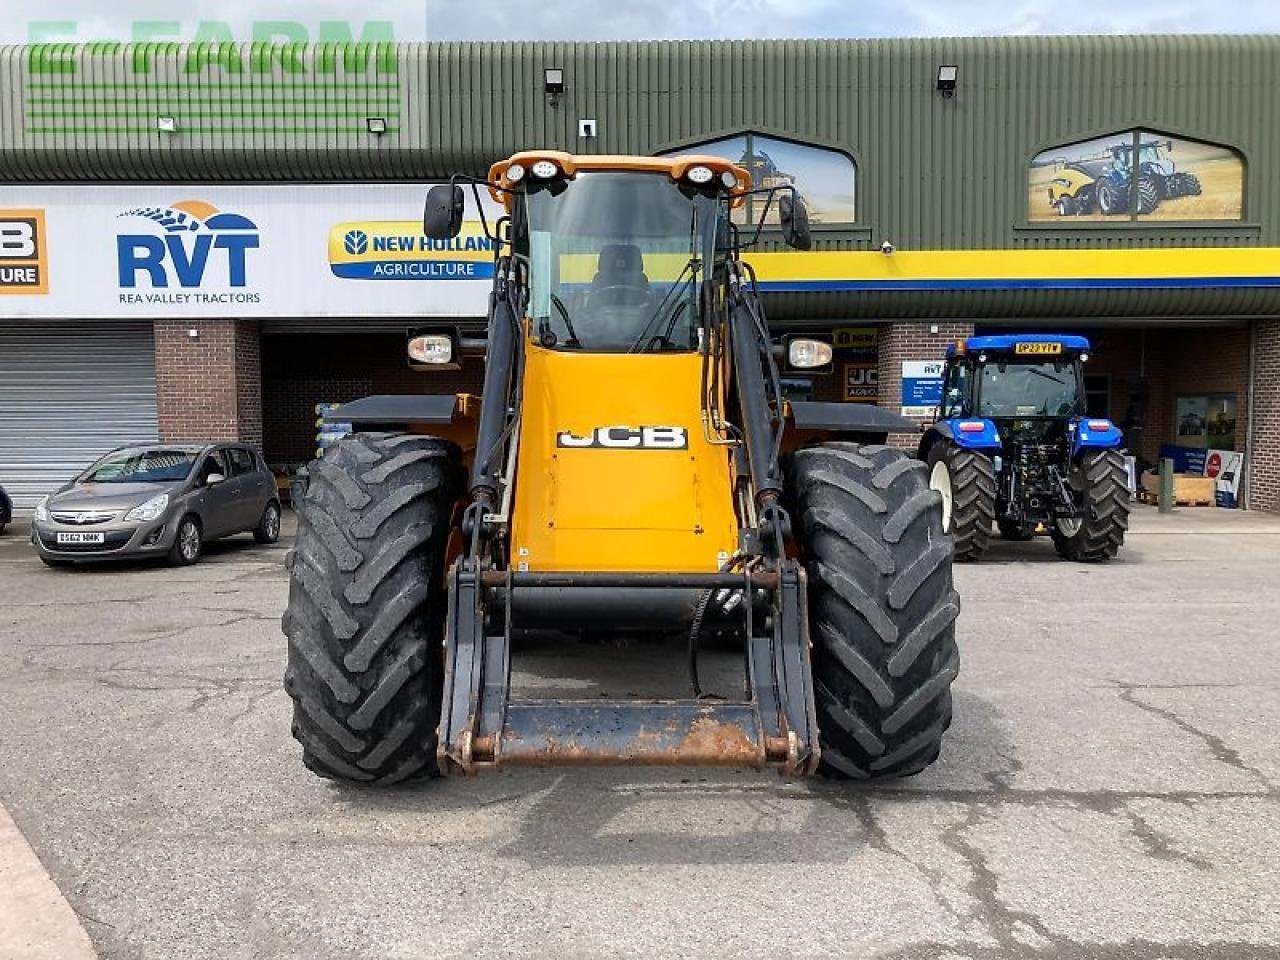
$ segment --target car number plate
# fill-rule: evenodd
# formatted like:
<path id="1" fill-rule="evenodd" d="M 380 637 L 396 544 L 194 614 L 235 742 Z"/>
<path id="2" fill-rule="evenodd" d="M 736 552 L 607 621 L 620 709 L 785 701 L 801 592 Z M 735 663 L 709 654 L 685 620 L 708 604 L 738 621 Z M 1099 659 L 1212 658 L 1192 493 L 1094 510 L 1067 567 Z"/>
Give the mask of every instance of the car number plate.
<path id="1" fill-rule="evenodd" d="M 56 542 L 59 544 L 104 544 L 104 533 L 100 532 L 59 532 L 56 536 Z"/>
<path id="2" fill-rule="evenodd" d="M 1015 353 L 1020 354 L 1043 355 L 1056 355 L 1062 353 L 1062 344 L 1058 342 L 1020 342 L 1015 345 Z"/>

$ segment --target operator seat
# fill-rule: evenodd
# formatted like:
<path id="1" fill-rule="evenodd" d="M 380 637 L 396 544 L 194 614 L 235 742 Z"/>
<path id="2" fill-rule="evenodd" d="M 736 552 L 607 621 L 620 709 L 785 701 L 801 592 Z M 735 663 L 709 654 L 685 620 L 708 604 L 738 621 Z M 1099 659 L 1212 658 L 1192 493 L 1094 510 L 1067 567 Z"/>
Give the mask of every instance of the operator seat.
<path id="1" fill-rule="evenodd" d="M 597 271 L 591 283 L 589 298 L 593 306 L 632 306 L 641 304 L 648 299 L 650 291 L 649 281 L 643 269 L 643 257 L 640 248 L 632 244 L 609 244 L 602 248 L 599 255 Z"/>

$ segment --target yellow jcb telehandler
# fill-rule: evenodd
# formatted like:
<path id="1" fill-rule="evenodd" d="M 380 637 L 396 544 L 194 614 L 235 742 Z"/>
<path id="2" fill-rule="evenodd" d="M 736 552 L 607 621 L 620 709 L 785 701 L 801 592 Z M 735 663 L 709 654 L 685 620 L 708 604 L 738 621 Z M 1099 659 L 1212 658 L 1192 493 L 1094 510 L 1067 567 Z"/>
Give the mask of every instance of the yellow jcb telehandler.
<path id="1" fill-rule="evenodd" d="M 808 214 L 789 185 L 753 191 L 747 171 L 715 156 L 613 157 L 530 150 L 494 165 L 485 181 L 462 178 L 429 189 L 424 233 L 441 241 L 459 237 L 469 190 L 488 190 L 505 212 L 483 228 L 495 247 L 488 325 L 483 338 L 444 325 L 415 332 L 407 347 L 417 366 L 449 368 L 466 353 L 484 355 L 483 394 L 365 397 L 330 413 L 356 430 L 312 465 L 290 566 L 286 687 L 295 702 L 293 729 L 307 766 L 321 776 L 370 784 L 520 765 L 648 765 L 773 767 L 790 776 L 818 772 L 858 779 L 912 775 L 935 760 L 951 716 L 950 686 L 958 671 L 951 547 L 922 464 L 883 443 L 889 433 L 916 429 L 895 413 L 873 406 L 791 401 L 783 396 L 779 353 L 795 368 L 829 363 L 830 345 L 804 338 L 777 345 L 763 318 L 755 275 L 743 258 L 775 203 L 782 236 L 792 247 L 809 248 Z M 512 639 L 530 628 L 572 631 L 599 626 L 633 633 L 687 631 L 692 694 L 685 700 L 530 700 L 511 697 Z M 745 692 L 734 701 L 696 695 L 699 634 L 711 630 L 742 643 Z M 741 227 L 730 214 L 753 192 L 764 212 L 758 225 Z"/>

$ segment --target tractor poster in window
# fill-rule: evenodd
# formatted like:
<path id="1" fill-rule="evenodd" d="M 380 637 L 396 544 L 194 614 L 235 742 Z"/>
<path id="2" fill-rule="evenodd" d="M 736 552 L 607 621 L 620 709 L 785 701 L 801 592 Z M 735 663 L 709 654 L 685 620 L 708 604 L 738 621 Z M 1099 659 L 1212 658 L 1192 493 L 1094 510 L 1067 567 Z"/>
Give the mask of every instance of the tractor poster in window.
<path id="1" fill-rule="evenodd" d="M 1243 212 L 1243 168 L 1239 154 L 1227 147 L 1145 130 L 1126 130 L 1100 138 L 1060 145 L 1040 152 L 1031 160 L 1028 179 L 1029 198 L 1028 219 L 1033 222 L 1117 221 L 1121 220 L 1196 221 L 1240 220 Z"/>
<path id="2" fill-rule="evenodd" d="M 754 188 L 761 189 L 792 187 L 804 203 L 812 224 L 842 224 L 854 222 L 856 173 L 852 159 L 840 151 L 752 133 L 682 147 L 664 152 L 664 156 L 697 153 L 721 157 L 746 168 L 751 174 Z M 779 214 L 776 196 L 766 211 L 766 198 L 754 195 L 734 211 L 735 222 L 754 223 L 762 218 L 767 225 L 777 226 Z"/>

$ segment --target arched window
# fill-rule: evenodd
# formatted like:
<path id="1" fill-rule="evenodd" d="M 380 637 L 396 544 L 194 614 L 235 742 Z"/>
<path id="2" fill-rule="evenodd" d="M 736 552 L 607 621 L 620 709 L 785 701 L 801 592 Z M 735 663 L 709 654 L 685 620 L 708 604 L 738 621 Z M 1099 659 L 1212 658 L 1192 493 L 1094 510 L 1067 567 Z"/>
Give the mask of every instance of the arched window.
<path id="1" fill-rule="evenodd" d="M 664 156 L 699 153 L 721 157 L 744 167 L 751 173 L 754 187 L 762 188 L 792 185 L 805 203 L 812 224 L 849 224 L 855 221 L 856 168 L 852 159 L 841 151 L 749 132 L 731 137 L 691 144 L 662 152 Z M 738 210 L 736 219 L 754 223 L 764 211 L 765 197 L 750 197 L 745 207 Z M 777 201 L 770 210 L 767 222 L 777 224 Z"/>
<path id="2" fill-rule="evenodd" d="M 1240 153 L 1226 146 L 1140 129 L 1131 129 L 1095 139 L 1065 144 L 1044 150 L 1032 158 L 1029 171 L 1029 221 L 1239 221 L 1243 214 L 1243 162 Z"/>

